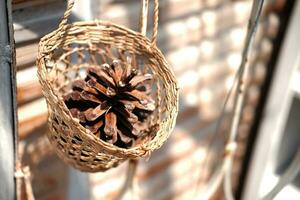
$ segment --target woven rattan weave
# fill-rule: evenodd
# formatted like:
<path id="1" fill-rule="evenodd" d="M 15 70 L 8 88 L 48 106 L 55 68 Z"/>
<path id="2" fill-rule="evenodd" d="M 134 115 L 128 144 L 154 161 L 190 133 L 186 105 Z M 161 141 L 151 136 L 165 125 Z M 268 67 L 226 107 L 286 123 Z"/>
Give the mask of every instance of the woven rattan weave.
<path id="1" fill-rule="evenodd" d="M 116 166 L 127 159 L 137 159 L 141 157 L 149 155 L 154 150 L 159 148 L 167 139 L 175 124 L 176 118 L 178 111 L 178 90 L 176 81 L 174 75 L 161 52 L 156 46 L 157 31 L 158 25 L 158 0 L 154 0 L 154 27 L 151 41 L 140 33 L 110 22 L 97 20 L 88 22 L 77 22 L 69 25 L 67 21 L 75 0 L 69 0 L 67 4 L 67 8 L 58 29 L 43 37 L 40 41 L 37 62 L 39 79 L 42 86 L 43 93 L 47 102 L 49 115 L 48 119 L 50 130 L 48 137 L 50 141 L 56 150 L 60 158 L 77 169 L 90 172 L 103 171 Z M 152 96 L 155 100 L 157 109 L 149 121 L 149 125 L 151 132 L 149 137 L 142 141 L 142 143 L 129 149 L 120 148 L 105 142 L 88 132 L 76 119 L 72 117 L 62 98 L 63 95 L 70 90 L 72 80 L 79 78 L 85 75 L 85 69 L 89 66 L 100 66 L 105 63 L 110 63 L 116 59 L 154 75 L 154 79 Z M 145 14 L 142 13 L 141 22 L 145 22 Z"/>

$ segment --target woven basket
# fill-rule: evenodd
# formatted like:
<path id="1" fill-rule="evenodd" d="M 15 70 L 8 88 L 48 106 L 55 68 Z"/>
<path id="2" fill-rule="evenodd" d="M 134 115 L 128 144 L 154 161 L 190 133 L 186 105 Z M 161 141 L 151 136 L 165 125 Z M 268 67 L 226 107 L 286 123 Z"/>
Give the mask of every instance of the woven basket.
<path id="1" fill-rule="evenodd" d="M 49 116 L 48 120 L 50 129 L 48 137 L 61 159 L 67 163 L 80 170 L 89 172 L 104 171 L 115 166 L 128 159 L 137 159 L 144 156 L 149 156 L 152 151 L 159 148 L 167 139 L 175 124 L 176 118 L 178 111 L 178 90 L 176 81 L 174 75 L 161 52 L 156 46 L 156 42 L 158 23 L 158 0 L 155 0 L 154 13 L 154 27 L 151 41 L 142 34 L 112 23 L 105 21 L 78 22 L 71 24 L 67 24 L 67 20 L 71 12 L 75 0 L 68 0 L 67 7 L 62 20 L 57 30 L 50 33 L 42 38 L 39 45 L 37 62 L 39 79 L 42 86 L 43 93 L 47 101 Z M 120 148 L 106 142 L 89 133 L 78 121 L 72 117 L 62 98 L 63 95 L 70 90 L 70 85 L 73 80 L 81 76 L 87 66 L 100 66 L 104 63 L 108 63 L 115 59 L 121 60 L 123 62 L 129 62 L 135 67 L 148 73 L 152 73 L 154 77 L 153 92 L 152 97 L 155 99 L 157 108 L 153 116 L 149 122 L 153 137 L 142 141 L 142 143 L 129 149 Z M 147 10 L 143 6 L 141 18 L 142 25 L 141 31 L 145 33 Z"/>

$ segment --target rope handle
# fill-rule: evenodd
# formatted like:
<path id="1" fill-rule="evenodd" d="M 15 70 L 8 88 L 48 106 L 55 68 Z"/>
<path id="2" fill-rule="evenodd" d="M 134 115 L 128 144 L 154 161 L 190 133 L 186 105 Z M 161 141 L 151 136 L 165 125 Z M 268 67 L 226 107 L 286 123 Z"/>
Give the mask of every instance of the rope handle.
<path id="1" fill-rule="evenodd" d="M 24 179 L 25 189 L 27 200 L 35 200 L 34 193 L 33 195 L 33 190 L 31 180 L 31 174 L 29 166 L 25 166 L 25 167 L 20 168 L 16 170 L 15 174 L 15 178 L 18 179 Z"/>
<path id="2" fill-rule="evenodd" d="M 134 197 L 135 195 L 135 188 L 136 190 L 134 183 L 134 178 L 137 172 L 138 162 L 138 160 L 132 159 L 130 159 L 128 163 L 127 175 L 123 186 L 120 191 L 116 199 L 118 200 L 122 200 L 126 195 L 126 193 L 131 192 Z"/>
<path id="3" fill-rule="evenodd" d="M 159 0 L 154 0 L 153 20 L 153 29 L 152 33 L 151 42 L 153 45 L 156 45 L 158 29 L 158 24 L 159 4 Z M 142 0 L 142 5 L 140 21 L 140 31 L 144 36 L 146 33 L 147 20 L 149 0 Z M 71 14 L 71 12 L 75 2 L 75 0 L 67 0 L 67 7 L 65 11 L 62 19 L 60 23 L 59 24 L 58 31 L 63 31 L 63 36 L 66 29 L 66 25 L 68 24 L 68 19 Z"/>
<path id="4" fill-rule="evenodd" d="M 15 173 L 14 175 L 16 180 L 17 190 L 17 199 L 21 199 L 21 188 L 22 182 L 21 182 L 22 180 L 25 186 L 25 191 L 26 199 L 29 200 L 35 200 L 31 179 L 31 171 L 29 166 L 23 166 L 21 161 L 24 154 L 24 145 L 19 144 L 20 148 L 16 159 L 15 168 Z"/>

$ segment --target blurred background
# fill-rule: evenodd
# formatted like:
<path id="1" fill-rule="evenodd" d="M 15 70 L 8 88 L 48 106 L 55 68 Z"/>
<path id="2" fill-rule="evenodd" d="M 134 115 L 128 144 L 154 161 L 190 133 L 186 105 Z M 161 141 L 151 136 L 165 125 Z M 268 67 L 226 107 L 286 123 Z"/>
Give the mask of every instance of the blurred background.
<path id="1" fill-rule="evenodd" d="M 160 149 L 152 154 L 149 160 L 141 160 L 136 177 L 138 184 L 137 192 L 140 199 L 163 200 L 178 200 L 195 199 L 196 186 L 204 186 L 217 166 L 221 163 L 224 156 L 224 144 L 227 139 L 232 107 L 232 101 L 228 104 L 223 122 L 218 135 L 214 137 L 216 126 L 225 98 L 233 83 L 233 79 L 241 60 L 241 53 L 252 3 L 250 0 L 160 0 L 158 45 L 176 74 L 180 89 L 180 110 L 175 129 L 166 144 Z M 267 0 L 264 5 L 250 59 L 250 70 L 243 112 L 238 134 L 238 145 L 232 170 L 233 190 L 238 199 L 244 198 L 253 199 L 266 192 L 261 189 L 260 183 L 274 183 L 292 159 L 300 143 L 297 134 L 300 128 L 296 120 L 300 110 L 299 89 L 299 66 L 294 68 L 299 49 L 299 29 L 294 21 L 300 17 L 299 2 L 290 0 Z M 56 28 L 65 8 L 65 0 L 13 0 L 13 19 L 17 66 L 17 89 L 19 141 L 19 150 L 22 155 L 23 165 L 29 165 L 31 170 L 33 191 L 37 200 L 90 199 L 114 199 L 121 188 L 126 175 L 127 163 L 104 173 L 82 173 L 65 165 L 55 154 L 46 137 L 47 129 L 47 109 L 36 74 L 35 62 L 39 38 Z M 138 30 L 141 1 L 135 0 L 77 0 L 71 17 L 75 21 L 80 20 L 105 19 Z M 224 199 L 223 190 L 221 186 L 212 199 Z M 149 15 L 148 26 L 148 35 L 151 35 L 152 19 Z M 282 199 L 300 199 L 298 192 L 291 198 L 283 195 Z M 280 144 L 285 131 L 290 138 Z M 274 172 L 272 175 L 265 175 L 265 170 Z M 264 167 L 272 163 L 271 170 Z M 294 184 L 289 191 L 300 186 Z M 298 72 L 298 79 L 291 80 Z M 150 1 L 150 10 L 154 2 Z M 270 138 L 277 138 L 275 142 Z M 279 156 L 278 149 L 282 150 Z"/>

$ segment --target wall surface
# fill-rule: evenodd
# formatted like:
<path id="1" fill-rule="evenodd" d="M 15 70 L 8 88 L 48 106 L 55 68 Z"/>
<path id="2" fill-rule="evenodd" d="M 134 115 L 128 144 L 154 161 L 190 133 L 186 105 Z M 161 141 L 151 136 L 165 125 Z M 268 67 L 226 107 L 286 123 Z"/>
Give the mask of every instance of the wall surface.
<path id="1" fill-rule="evenodd" d="M 251 5 L 251 0 L 238 1 L 212 0 L 207 1 L 191 0 L 161 0 L 160 5 L 158 45 L 175 72 L 180 88 L 180 111 L 175 129 L 171 137 L 161 149 L 153 153 L 149 161 L 142 160 L 136 177 L 138 184 L 137 195 L 142 199 L 165 200 L 174 199 L 194 199 L 196 185 L 205 184 L 214 166 L 222 160 L 224 143 L 228 130 L 228 118 L 226 117 L 219 134 L 215 139 L 213 145 L 209 145 L 215 129 L 216 123 L 226 95 L 230 89 L 234 75 L 241 59 L 240 55 Z M 38 42 L 41 36 L 55 29 L 64 9 L 64 0 L 24 0 L 14 2 L 14 18 L 15 38 L 17 45 L 17 65 L 19 129 L 19 137 L 24 147 L 24 157 L 23 162 L 31 166 L 33 177 L 33 188 L 37 199 L 65 199 L 67 194 L 68 168 L 55 155 L 45 136 L 47 129 L 47 110 L 36 75 L 35 61 Z M 279 21 L 276 12 L 277 1 L 273 4 L 266 4 L 264 14 L 259 26 L 252 56 L 250 60 L 251 68 L 251 74 L 248 81 L 249 85 L 241 124 L 239 128 L 238 149 L 232 173 L 235 189 L 238 181 L 248 135 L 253 120 L 260 92 L 260 88 L 265 78 L 266 67 L 273 47 L 272 40 L 276 37 Z M 91 4 L 91 16 L 107 20 L 138 30 L 139 13 L 140 5 L 138 0 L 100 0 Z M 91 199 L 112 199 L 117 195 L 125 177 L 126 163 L 119 167 L 104 173 L 89 174 L 90 188 Z M 151 35 L 152 20 L 149 14 L 148 27 L 148 35 Z M 233 103 L 229 103 L 226 116 L 230 116 Z M 215 199 L 221 199 L 223 195 L 219 192 Z M 73 19 L 81 17 L 75 13 Z M 149 8 L 153 8 L 151 0 Z M 205 160 L 208 153 L 209 159 Z"/>

